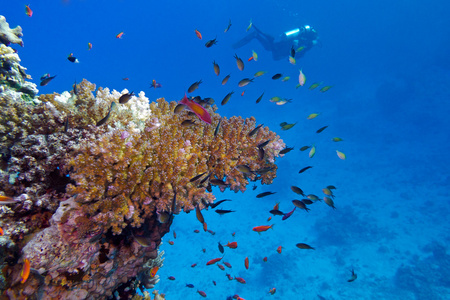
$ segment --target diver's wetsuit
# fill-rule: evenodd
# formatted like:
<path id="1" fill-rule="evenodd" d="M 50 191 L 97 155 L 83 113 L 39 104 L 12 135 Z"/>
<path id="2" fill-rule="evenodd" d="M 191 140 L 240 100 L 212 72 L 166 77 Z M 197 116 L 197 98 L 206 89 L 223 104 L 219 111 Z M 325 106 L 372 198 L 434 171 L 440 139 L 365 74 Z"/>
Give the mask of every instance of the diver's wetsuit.
<path id="1" fill-rule="evenodd" d="M 257 39 L 266 50 L 271 51 L 274 60 L 280 60 L 289 56 L 291 48 L 297 49 L 300 47 L 304 47 L 301 51 L 297 53 L 296 57 L 305 55 L 303 54 L 312 47 L 317 38 L 317 33 L 314 31 L 304 32 L 306 31 L 300 32 L 297 36 L 287 37 L 285 33 L 281 37 L 279 41 L 275 41 L 275 38 L 263 32 L 254 25 L 251 27 L 255 30 L 233 45 L 234 49 L 240 48 L 245 45 L 249 43 L 252 39 Z"/>

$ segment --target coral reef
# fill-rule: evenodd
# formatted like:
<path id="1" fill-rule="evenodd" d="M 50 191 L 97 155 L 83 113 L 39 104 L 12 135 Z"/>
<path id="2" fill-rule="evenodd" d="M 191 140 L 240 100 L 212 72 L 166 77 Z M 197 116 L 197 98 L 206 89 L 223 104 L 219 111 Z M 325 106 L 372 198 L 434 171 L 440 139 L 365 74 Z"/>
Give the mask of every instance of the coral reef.
<path id="1" fill-rule="evenodd" d="M 138 298 L 135 291 L 153 287 L 159 281 L 155 271 L 162 266 L 162 253 L 157 254 L 161 239 L 169 230 L 175 214 L 196 208 L 203 208 L 215 199 L 211 186 L 216 185 L 222 190 L 244 191 L 249 181 L 260 180 L 269 185 L 276 175 L 275 158 L 285 146 L 276 134 L 262 126 L 255 135 L 248 135 L 256 126 L 255 118 L 221 117 L 215 113 L 216 107 L 203 103 L 212 120 L 212 126 L 200 121 L 190 111 L 174 112 L 177 103 L 158 99 L 156 103 L 150 103 L 143 92 L 131 98 L 126 104 L 120 103 L 119 98 L 128 92 L 98 88 L 94 97 L 95 85 L 85 80 L 73 86 L 70 92 L 36 96 L 37 91 L 22 88 L 33 84 L 26 81 L 27 76 L 17 77 L 23 70 L 18 55 L 9 47 L 1 45 L 2 75 L 8 65 L 18 72 L 7 73 L 15 80 L 2 81 L 0 96 L 0 173 L 1 195 L 14 198 L 15 204 L 0 205 L 0 226 L 5 232 L 0 238 L 0 262 L 4 278 L 0 283 L 0 290 L 3 296 L 16 299 L 99 299 L 107 297 Z M 31 262 L 31 273 L 25 282 L 21 284 L 21 271 L 26 258 Z M 165 299 L 155 291 L 154 299 Z M 263 149 L 257 145 L 270 140 Z M 144 299 L 150 299 L 150 295 L 144 292 Z M 201 174 L 197 180 L 191 179 Z"/>
<path id="2" fill-rule="evenodd" d="M 21 38 L 23 34 L 22 33 L 22 29 L 19 25 L 15 28 L 10 28 L 8 22 L 7 24 L 6 19 L 5 17 L 0 15 L 0 43 L 4 44 L 7 46 L 12 43 L 13 44 L 18 44 L 22 46 L 23 48 L 23 42 Z"/>

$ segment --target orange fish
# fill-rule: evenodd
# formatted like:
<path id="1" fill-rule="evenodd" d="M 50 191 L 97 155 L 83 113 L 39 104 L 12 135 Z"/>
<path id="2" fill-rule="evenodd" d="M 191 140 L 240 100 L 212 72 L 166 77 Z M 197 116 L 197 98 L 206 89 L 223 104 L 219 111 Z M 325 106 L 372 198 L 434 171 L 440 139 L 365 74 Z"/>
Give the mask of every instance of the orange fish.
<path id="1" fill-rule="evenodd" d="M 245 92 L 245 89 L 241 94 L 241 96 L 243 96 Z"/>
<path id="2" fill-rule="evenodd" d="M 269 221 L 272 219 L 272 216 L 268 216 L 270 217 L 266 220 Z"/>
<path id="3" fill-rule="evenodd" d="M 12 198 L 12 197 L 0 195 L 0 205 L 5 204 L 13 204 L 18 202 L 16 201 Z"/>
<path id="4" fill-rule="evenodd" d="M 276 288 L 271 288 L 269 291 L 269 292 L 271 295 L 275 294 L 276 290 Z"/>
<path id="5" fill-rule="evenodd" d="M 246 284 L 246 282 L 243 278 L 239 277 L 235 277 L 235 279 L 239 282 L 243 284 Z"/>
<path id="6" fill-rule="evenodd" d="M 279 201 L 278 204 L 277 202 L 273 208 L 273 210 L 279 210 Z"/>
<path id="7" fill-rule="evenodd" d="M 92 45 L 89 41 L 88 43 L 88 50 L 91 50 L 92 49 Z"/>
<path id="8" fill-rule="evenodd" d="M 26 5 L 26 9 L 25 11 L 27 16 L 32 17 L 33 13 L 33 12 L 29 6 L 30 5 Z"/>
<path id="9" fill-rule="evenodd" d="M 30 268 L 30 263 L 29 259 L 25 259 L 24 262 L 23 268 L 20 275 L 21 277 L 21 283 L 25 283 L 29 276 L 31 267 Z"/>
<path id="10" fill-rule="evenodd" d="M 282 246 L 280 246 L 277 248 L 277 252 L 281 254 L 282 252 Z"/>
<path id="11" fill-rule="evenodd" d="M 270 225 L 271 226 L 267 225 L 257 226 L 252 229 L 252 230 L 259 233 L 260 232 L 266 231 L 271 228 L 273 228 L 274 224 Z"/>
<path id="12" fill-rule="evenodd" d="M 211 260 L 206 263 L 206 265 L 210 265 L 215 263 L 221 260 L 223 258 L 221 257 L 217 258 Z"/>
<path id="13" fill-rule="evenodd" d="M 3 236 L 4 234 L 4 232 L 2 228 L 0 228 L 0 236 Z"/>
<path id="14" fill-rule="evenodd" d="M 195 28 L 195 32 L 197 36 L 201 41 L 202 37 L 202 36 L 200 32 L 196 29 Z"/>
<path id="15" fill-rule="evenodd" d="M 225 245 L 223 246 L 228 247 L 233 249 L 236 249 L 238 247 L 237 242 L 229 242 Z"/>
<path id="16" fill-rule="evenodd" d="M 207 223 L 205 222 L 203 222 L 203 228 L 205 232 L 208 231 L 207 227 Z"/>
<path id="17" fill-rule="evenodd" d="M 196 216 L 199 221 L 199 222 L 203 224 L 204 222 L 204 218 L 199 207 L 199 205 L 197 205 L 196 208 Z"/>
<path id="18" fill-rule="evenodd" d="M 159 269 L 159 266 L 156 266 L 152 268 L 150 272 L 150 275 L 152 278 L 155 277 L 156 274 Z"/>
<path id="19" fill-rule="evenodd" d="M 120 32 L 120 33 L 116 35 L 116 39 L 117 38 L 121 39 L 124 33 L 125 32 Z"/>
<path id="20" fill-rule="evenodd" d="M 249 59 L 248 57 L 248 61 L 250 61 L 254 59 L 254 57 L 252 55 Z"/>
<path id="21" fill-rule="evenodd" d="M 237 232 L 233 232 L 231 235 L 234 237 L 236 233 Z"/>
<path id="22" fill-rule="evenodd" d="M 209 124 L 212 122 L 211 117 L 209 113 L 204 107 L 197 103 L 193 101 L 188 99 L 186 93 L 184 97 L 180 102 L 180 103 L 185 105 L 198 117 L 203 121 Z"/>
<path id="23" fill-rule="evenodd" d="M 244 262 L 246 270 L 247 269 L 249 269 L 249 261 L 248 257 L 246 257 Z"/>

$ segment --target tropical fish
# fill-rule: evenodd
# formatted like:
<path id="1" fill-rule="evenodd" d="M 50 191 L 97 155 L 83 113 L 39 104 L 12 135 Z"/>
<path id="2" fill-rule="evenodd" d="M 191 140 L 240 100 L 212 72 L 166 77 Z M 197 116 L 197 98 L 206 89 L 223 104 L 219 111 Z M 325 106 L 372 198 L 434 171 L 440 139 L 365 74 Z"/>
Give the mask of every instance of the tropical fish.
<path id="1" fill-rule="evenodd" d="M 122 80 L 127 81 L 130 79 L 127 77 L 124 78 L 122 78 Z"/>
<path id="2" fill-rule="evenodd" d="M 291 77 L 287 76 L 283 78 L 282 81 L 285 82 L 289 80 L 290 78 Z"/>
<path id="3" fill-rule="evenodd" d="M 269 211 L 271 214 L 281 216 L 286 214 L 281 211 L 277 209 L 274 209 Z"/>
<path id="4" fill-rule="evenodd" d="M 287 147 L 283 149 L 278 153 L 281 154 L 285 154 L 293 150 L 295 148 L 293 147 Z"/>
<path id="5" fill-rule="evenodd" d="M 331 190 L 334 189 L 338 189 L 333 185 L 328 185 L 327 188 Z"/>
<path id="6" fill-rule="evenodd" d="M 313 204 L 314 202 L 309 199 L 303 199 L 301 200 L 304 204 L 309 205 Z"/>
<path id="7" fill-rule="evenodd" d="M 276 193 L 277 192 L 272 192 L 268 191 L 270 192 L 264 192 L 257 195 L 256 198 L 262 198 Z"/>
<path id="8" fill-rule="evenodd" d="M 238 246 L 237 242 L 229 242 L 225 245 L 224 246 L 224 247 L 228 247 L 232 249 L 236 249 Z"/>
<path id="9" fill-rule="evenodd" d="M 314 113 L 310 114 L 307 118 L 309 120 L 316 118 L 319 114 L 320 113 Z"/>
<path id="10" fill-rule="evenodd" d="M 229 213 L 235 212 L 236 211 L 228 210 L 224 210 L 218 209 L 214 211 L 220 215 L 223 215 Z"/>
<path id="11" fill-rule="evenodd" d="M 257 145 L 258 148 L 262 148 L 266 146 L 271 140 L 270 139 Z"/>
<path id="12" fill-rule="evenodd" d="M 173 281 L 173 280 L 177 279 L 173 276 L 169 276 L 168 279 Z"/>
<path id="13" fill-rule="evenodd" d="M 250 22 L 246 30 L 246 32 L 248 32 L 252 26 L 252 20 L 250 20 Z"/>
<path id="14" fill-rule="evenodd" d="M 253 129 L 253 130 L 248 133 L 249 138 L 250 137 L 257 133 L 259 129 L 263 126 L 263 124 L 259 124 L 258 126 Z"/>
<path id="15" fill-rule="evenodd" d="M 229 74 L 223 79 L 221 84 L 224 85 L 226 84 L 230 77 L 230 74 Z"/>
<path id="16" fill-rule="evenodd" d="M 202 38 L 202 34 L 196 29 L 195 28 L 195 33 L 197 37 L 201 40 Z"/>
<path id="17" fill-rule="evenodd" d="M 328 127 L 328 125 L 326 126 L 324 126 L 320 128 L 316 131 L 316 133 L 320 133 Z"/>
<path id="18" fill-rule="evenodd" d="M 221 260 L 223 258 L 221 257 L 217 258 L 211 260 L 206 263 L 206 265 L 211 265 Z"/>
<path id="19" fill-rule="evenodd" d="M 41 86 L 45 86 L 52 80 L 56 77 L 56 75 L 54 76 L 50 76 L 50 74 L 45 74 L 49 76 L 44 77 L 46 78 L 41 77 L 40 87 Z"/>
<path id="20" fill-rule="evenodd" d="M 343 141 L 343 139 L 338 137 L 335 137 L 331 139 L 333 142 L 338 142 Z"/>
<path id="21" fill-rule="evenodd" d="M 296 123 L 288 124 L 281 125 L 281 129 L 286 131 L 287 130 L 288 130 L 295 126 L 297 122 Z"/>
<path id="22" fill-rule="evenodd" d="M 323 188 L 322 190 L 325 195 L 332 197 L 334 197 L 333 193 L 332 192 L 329 188 Z"/>
<path id="23" fill-rule="evenodd" d="M 218 136 L 217 135 L 219 132 L 222 119 L 220 119 L 216 127 L 214 132 L 214 136 Z"/>
<path id="24" fill-rule="evenodd" d="M 204 218 L 199 207 L 199 205 L 196 205 L 195 210 L 196 208 L 196 216 L 199 222 L 203 224 L 205 222 L 204 219 Z"/>
<path id="25" fill-rule="evenodd" d="M 188 119 L 185 120 L 181 122 L 181 126 L 185 127 L 189 127 L 195 124 L 195 121 Z"/>
<path id="26" fill-rule="evenodd" d="M 154 89 L 159 88 L 163 87 L 162 86 L 161 84 L 156 82 L 156 80 L 152 80 L 151 87 L 156 88 Z"/>
<path id="27" fill-rule="evenodd" d="M 334 209 L 336 209 L 335 205 L 334 207 L 334 202 L 330 197 L 324 196 L 323 199 L 326 204 Z"/>
<path id="28" fill-rule="evenodd" d="M 299 173 L 302 173 L 311 168 L 312 168 L 312 166 L 308 166 L 306 167 L 305 167 L 300 170 L 299 169 Z"/>
<path id="29" fill-rule="evenodd" d="M 254 76 L 255 77 L 259 77 L 267 73 L 267 71 L 259 71 L 255 73 Z"/>
<path id="30" fill-rule="evenodd" d="M 295 206 L 294 209 L 291 211 L 285 214 L 282 218 L 282 220 L 285 220 L 291 216 L 294 212 L 296 208 Z"/>
<path id="31" fill-rule="evenodd" d="M 314 250 L 316 249 L 312 247 L 307 244 L 303 243 L 297 243 L 296 246 L 301 249 L 309 249 Z"/>
<path id="32" fill-rule="evenodd" d="M 301 71 L 303 70 L 299 70 L 299 82 L 300 86 L 304 86 L 305 82 L 306 82 L 306 78 L 303 72 Z"/>
<path id="33" fill-rule="evenodd" d="M 346 158 L 346 156 L 343 152 L 336 150 L 337 155 L 341 160 L 345 160 Z"/>
<path id="34" fill-rule="evenodd" d="M 289 57 L 289 62 L 293 65 L 297 64 L 296 63 L 296 59 L 294 57 L 290 56 Z"/>
<path id="35" fill-rule="evenodd" d="M 223 244 L 222 246 L 220 242 L 218 242 L 218 248 L 219 250 L 223 255 L 224 251 Z"/>
<path id="36" fill-rule="evenodd" d="M 296 53 L 294 46 L 291 46 L 290 55 L 290 56 L 294 58 Z"/>
<path id="37" fill-rule="evenodd" d="M 261 101 L 264 94 L 264 92 L 257 98 L 256 103 L 259 103 Z"/>
<path id="38" fill-rule="evenodd" d="M 156 274 L 159 269 L 159 266 L 157 266 L 153 267 L 150 271 L 150 276 L 151 278 L 155 277 Z"/>
<path id="39" fill-rule="evenodd" d="M 174 245 L 174 241 L 169 240 L 168 243 L 170 245 Z"/>
<path id="40" fill-rule="evenodd" d="M 92 43 L 88 42 L 88 50 L 91 50 L 92 48 Z"/>
<path id="41" fill-rule="evenodd" d="M 303 196 L 304 198 L 305 196 L 305 195 L 302 189 L 296 186 L 291 186 L 291 190 L 295 193 Z"/>
<path id="42" fill-rule="evenodd" d="M 79 63 L 79 60 L 77 58 L 73 56 L 73 53 L 70 53 L 67 58 L 68 58 L 69 61 L 75 63 Z"/>
<path id="43" fill-rule="evenodd" d="M 223 271 L 225 270 L 225 267 L 223 265 L 219 264 L 216 265 Z"/>
<path id="44" fill-rule="evenodd" d="M 188 99 L 186 93 L 184 97 L 180 102 L 180 103 L 185 105 L 200 119 L 206 123 L 211 124 L 212 121 L 209 112 L 203 107 L 197 103 L 193 101 Z"/>
<path id="45" fill-rule="evenodd" d="M 236 53 L 234 57 L 236 59 L 236 63 L 239 70 L 242 71 L 244 70 L 244 64 L 241 58 L 238 57 Z"/>
<path id="46" fill-rule="evenodd" d="M 313 90 L 318 87 L 321 83 L 322 82 L 318 82 L 314 83 L 307 89 L 312 90 Z"/>
<path id="47" fill-rule="evenodd" d="M 351 278 L 346 281 L 351 282 L 352 282 L 356 280 L 357 279 L 357 275 L 354 271 L 354 269 L 352 269 L 351 272 L 352 273 Z"/>
<path id="48" fill-rule="evenodd" d="M 111 112 L 114 108 L 116 104 L 115 104 L 114 100 L 111 104 L 110 108 L 107 115 L 102 119 L 96 123 L 96 126 L 100 126 L 105 124 L 108 121 L 111 114 Z"/>
<path id="49" fill-rule="evenodd" d="M 241 96 L 244 96 L 245 90 L 241 93 Z"/>
<path id="50" fill-rule="evenodd" d="M 282 77 L 282 74 L 280 73 L 278 73 L 272 76 L 273 81 L 274 80 L 276 80 Z"/>
<path id="51" fill-rule="evenodd" d="M 230 274 L 226 274 L 226 275 L 229 280 L 233 280 L 233 278 Z"/>
<path id="52" fill-rule="evenodd" d="M 177 104 L 175 108 L 174 109 L 174 113 L 177 114 L 183 111 L 187 106 L 183 104 Z"/>
<path id="53" fill-rule="evenodd" d="M 284 247 L 280 246 L 277 248 L 277 251 L 280 255 L 282 252 L 282 248 Z"/>
<path id="54" fill-rule="evenodd" d="M 274 224 L 270 225 L 267 225 L 257 226 L 251 229 L 254 231 L 259 233 L 260 232 L 267 231 L 268 229 L 273 228 Z"/>
<path id="55" fill-rule="evenodd" d="M 299 52 L 305 49 L 305 46 L 302 46 L 298 48 L 297 47 L 296 52 Z"/>
<path id="56" fill-rule="evenodd" d="M 312 147 L 310 146 L 302 146 L 300 149 L 300 151 L 304 151 Z"/>
<path id="57" fill-rule="evenodd" d="M 231 19 L 229 19 L 229 21 L 228 25 L 225 29 L 224 32 L 227 32 L 230 28 L 232 24 L 231 21 Z"/>
<path id="58" fill-rule="evenodd" d="M 240 172 L 248 176 L 252 175 L 253 173 L 253 172 L 248 165 L 237 165 L 235 168 Z"/>
<path id="59" fill-rule="evenodd" d="M 240 80 L 238 84 L 239 87 L 243 87 L 247 85 L 252 82 L 253 82 L 253 79 L 245 78 L 241 80 Z"/>
<path id="60" fill-rule="evenodd" d="M 120 32 L 120 33 L 116 35 L 116 39 L 117 38 L 121 39 L 124 33 L 125 32 Z"/>
<path id="61" fill-rule="evenodd" d="M 232 265 L 228 262 L 223 262 L 226 267 L 231 268 L 232 268 Z"/>
<path id="62" fill-rule="evenodd" d="M 25 5 L 25 12 L 28 17 L 32 17 L 33 13 L 33 12 L 29 6 L 30 5 Z"/>
<path id="63" fill-rule="evenodd" d="M 282 98 L 284 99 L 279 100 L 281 101 L 276 102 L 276 105 L 283 105 L 287 103 L 291 103 L 292 102 L 291 100 L 293 99 Z"/>
<path id="64" fill-rule="evenodd" d="M 229 93 L 224 97 L 224 98 L 221 103 L 221 105 L 225 105 L 230 99 L 232 95 L 233 93 L 234 95 L 234 91 L 233 91 Z"/>
<path id="65" fill-rule="evenodd" d="M 192 284 L 186 284 L 185 286 L 189 288 L 194 288 L 194 285 Z"/>
<path id="66" fill-rule="evenodd" d="M 327 91 L 333 86 L 325 86 L 321 88 L 320 91 L 321 93 L 322 91 L 322 93 Z"/>
<path id="67" fill-rule="evenodd" d="M 293 205 L 308 212 L 310 209 L 306 207 L 305 203 L 299 200 L 295 199 L 291 201 L 293 202 L 291 203 L 295 204 Z"/>
<path id="68" fill-rule="evenodd" d="M 200 81 L 197 81 L 190 85 L 190 87 L 188 89 L 188 93 L 192 93 L 194 91 L 199 88 L 199 86 L 202 82 L 202 80 L 198 80 Z"/>
<path id="69" fill-rule="evenodd" d="M 315 145 L 314 147 L 313 145 L 309 153 L 309 158 L 311 158 L 315 155 L 316 151 Z"/>
<path id="70" fill-rule="evenodd" d="M 215 203 L 213 203 L 209 204 L 210 207 L 214 209 L 216 207 L 222 203 L 228 201 L 233 201 L 230 199 L 225 199 L 218 201 Z"/>
<path id="71" fill-rule="evenodd" d="M 2 228 L 0 228 L 0 236 L 3 236 L 4 234 L 4 232 Z"/>
<path id="72" fill-rule="evenodd" d="M 205 44 L 206 47 L 209 48 L 216 44 L 217 42 L 217 38 L 214 38 L 214 39 L 207 41 Z"/>
<path id="73" fill-rule="evenodd" d="M 173 231 L 173 236 L 175 240 L 177 237 L 176 233 L 177 232 Z"/>
<path id="74" fill-rule="evenodd" d="M 193 268 L 198 264 L 196 263 L 195 263 L 191 265 L 191 268 Z"/>
<path id="75" fill-rule="evenodd" d="M 134 97 L 134 93 L 133 91 L 130 93 L 126 93 L 120 96 L 119 101 L 119 103 L 124 104 L 128 102 L 131 98 L 133 95 Z"/>
<path id="76" fill-rule="evenodd" d="M 268 258 L 266 257 L 264 257 L 263 260 L 265 262 L 267 262 Z"/>
<path id="77" fill-rule="evenodd" d="M 220 68 L 218 64 L 214 61 L 213 60 L 213 65 L 215 74 L 218 76 L 219 76 L 220 72 Z"/>
<path id="78" fill-rule="evenodd" d="M 243 278 L 239 277 L 238 277 L 233 278 L 239 282 L 239 283 L 246 284 L 246 282 Z"/>
<path id="79" fill-rule="evenodd" d="M 276 290 L 275 286 L 273 289 L 272 287 L 269 291 L 270 294 L 273 295 L 275 294 Z"/>
<path id="80" fill-rule="evenodd" d="M 24 259 L 24 262 L 22 270 L 20 274 L 22 284 L 26 282 L 29 276 L 31 267 L 30 264 L 30 262 L 28 258 Z"/>
<path id="81" fill-rule="evenodd" d="M 313 194 L 308 194 L 306 197 L 311 200 L 313 201 L 317 201 L 320 200 L 319 197 Z"/>
<path id="82" fill-rule="evenodd" d="M 252 51 L 252 57 L 254 61 L 257 61 L 258 60 L 258 56 L 256 52 L 253 50 Z"/>

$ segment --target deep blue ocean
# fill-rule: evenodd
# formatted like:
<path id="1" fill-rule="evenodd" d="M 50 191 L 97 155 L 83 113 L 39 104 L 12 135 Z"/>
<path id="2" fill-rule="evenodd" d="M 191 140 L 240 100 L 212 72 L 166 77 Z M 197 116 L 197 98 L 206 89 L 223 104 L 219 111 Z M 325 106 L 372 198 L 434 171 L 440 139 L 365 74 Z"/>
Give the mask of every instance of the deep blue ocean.
<path id="1" fill-rule="evenodd" d="M 157 272 L 161 280 L 155 288 L 166 295 L 166 299 L 201 299 L 196 290 L 204 291 L 209 299 L 225 299 L 236 294 L 245 299 L 450 299 L 450 154 L 450 2 L 407 0 L 353 1 L 267 1 L 161 1 L 1 0 L 0 11 L 12 28 L 19 25 L 23 28 L 24 47 L 13 45 L 36 85 L 44 73 L 58 76 L 46 86 L 39 88 L 40 93 L 62 93 L 84 78 L 102 87 L 118 90 L 144 91 L 150 102 L 162 97 L 169 101 L 179 101 L 194 81 L 204 81 L 192 95 L 215 98 L 219 114 L 229 117 L 235 115 L 251 117 L 279 134 L 292 151 L 276 161 L 279 168 L 273 185 L 249 185 L 245 193 L 214 191 L 217 199 L 233 199 L 219 207 L 236 211 L 221 217 L 211 209 L 204 211 L 204 217 L 214 235 L 203 231 L 194 213 L 176 215 L 171 232 L 163 238 L 164 266 Z M 232 44 L 255 32 L 255 28 L 247 29 L 250 22 L 260 30 L 274 37 L 301 26 L 310 25 L 317 31 L 320 42 L 291 64 L 287 58 L 275 61 L 256 39 L 238 49 L 233 49 Z M 293 210 L 292 200 L 299 197 L 290 190 L 293 185 L 300 187 L 307 193 L 323 196 L 322 189 L 330 184 L 335 186 L 334 210 L 321 201 L 310 206 L 310 212 L 297 210 L 286 221 L 277 216 L 267 221 L 271 209 L 279 201 L 282 212 Z M 207 260 L 222 256 L 217 245 L 238 242 L 237 249 L 225 248 L 224 260 L 233 266 L 223 271 L 216 266 L 206 266 Z M 242 78 L 252 78 L 256 71 L 268 71 L 245 87 L 237 87 Z M 255 226 L 275 224 L 272 230 L 259 234 L 251 230 Z M 298 151 L 304 145 L 316 145 L 316 155 L 310 159 L 307 151 Z M 283 106 L 268 100 L 276 96 L 293 100 Z M 300 68 L 307 78 L 305 86 L 296 88 Z M 235 53 L 244 60 L 245 68 L 242 72 L 236 67 Z M 225 273 L 246 279 L 246 284 L 228 280 Z M 291 77 L 286 81 L 270 79 L 276 72 Z M 298 123 L 288 131 L 281 130 L 281 122 Z M 226 105 L 219 105 L 224 96 L 233 90 L 233 95 Z M 306 243 L 316 250 L 298 249 L 296 243 Z M 204 44 L 215 37 L 218 43 L 207 49 Z M 66 57 L 72 53 L 81 63 L 71 63 Z M 25 4 L 33 10 L 32 18 L 25 15 Z M 255 197 L 265 191 L 277 193 L 263 198 Z M 214 73 L 213 60 L 220 66 L 220 76 Z M 314 82 L 322 83 L 316 90 L 307 89 Z M 152 79 L 161 84 L 161 88 L 151 88 Z M 335 150 L 345 153 L 346 160 L 339 159 Z M 252 50 L 258 54 L 258 61 L 250 60 Z M 220 83 L 227 74 L 232 74 L 226 85 Z M 249 270 L 244 267 L 244 258 L 249 257 Z M 350 283 L 352 268 L 358 278 Z M 201 32 L 203 40 L 196 38 L 195 29 Z M 332 86 L 327 92 L 320 92 L 320 87 Z M 319 113 L 318 117 L 308 120 L 310 113 Z M 264 91 L 264 96 L 258 105 L 255 101 Z M 307 166 L 314 167 L 299 174 L 299 170 Z M 344 141 L 332 142 L 332 137 L 340 137 Z M 322 133 L 315 133 L 322 126 L 328 126 Z M 232 26 L 224 33 L 230 19 Z M 115 38 L 122 31 L 122 38 Z"/>

